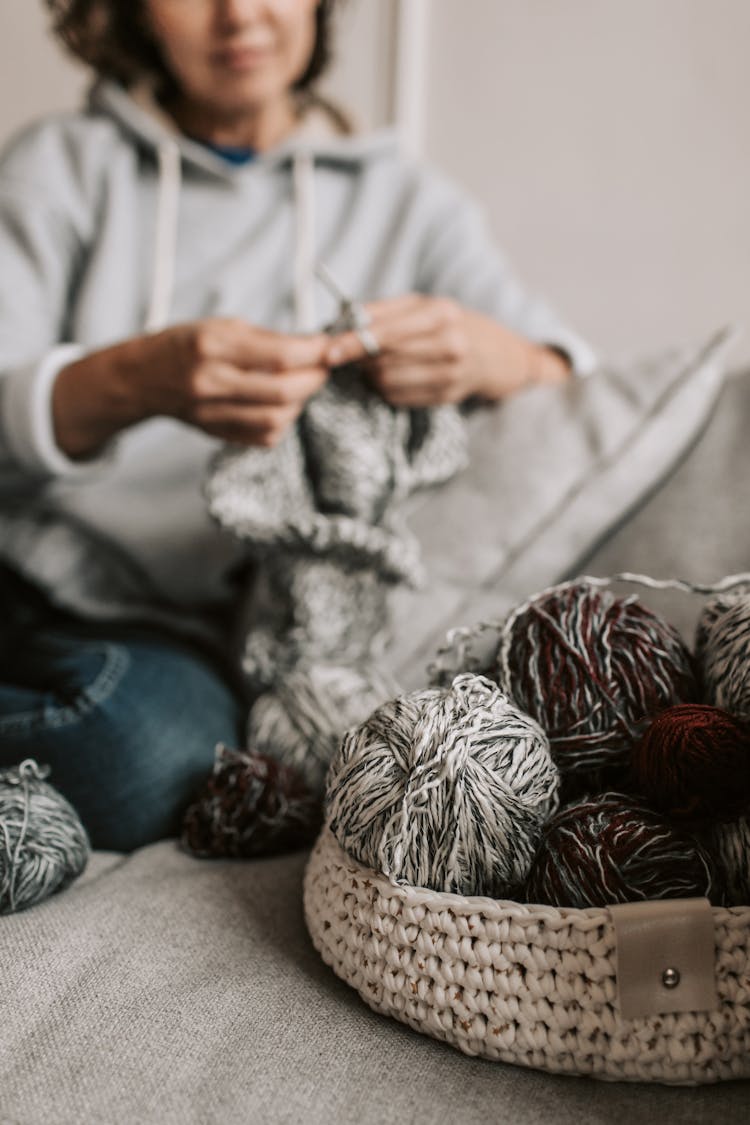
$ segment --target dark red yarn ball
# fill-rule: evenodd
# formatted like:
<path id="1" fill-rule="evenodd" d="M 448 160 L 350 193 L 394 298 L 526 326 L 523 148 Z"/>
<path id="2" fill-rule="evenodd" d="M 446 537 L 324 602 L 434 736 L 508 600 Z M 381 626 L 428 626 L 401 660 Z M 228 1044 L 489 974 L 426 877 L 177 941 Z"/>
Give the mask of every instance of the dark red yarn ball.
<path id="1" fill-rule="evenodd" d="M 564 907 L 587 908 L 641 900 L 705 896 L 721 902 L 713 864 L 707 852 L 688 832 L 673 826 L 641 801 L 620 793 L 609 792 L 565 807 L 548 823 L 529 875 L 525 891 L 526 901 Z"/>
<path id="2" fill-rule="evenodd" d="M 675 819 L 688 820 L 713 819 L 730 820 L 750 811 L 750 727 L 723 710 L 710 705 L 684 704 L 671 707 L 655 718 L 633 749 L 631 759 L 634 778 L 639 789 L 651 804 Z"/>
<path id="3" fill-rule="evenodd" d="M 293 850 L 309 843 L 322 823 L 322 801 L 312 794 L 296 771 L 268 756 L 249 751 L 236 751 L 219 744 L 212 773 L 195 802 L 190 806 L 184 816 L 181 843 L 185 849 L 200 857 L 209 858 L 229 857 L 244 858 Z"/>
<path id="4" fill-rule="evenodd" d="M 641 604 L 636 597 L 618 598 L 611 592 L 582 582 L 569 584 L 539 596 L 508 618 L 498 649 L 496 676 L 501 687 L 542 726 L 549 738 L 554 759 L 562 773 L 588 776 L 604 768 L 625 769 L 632 744 L 639 737 L 650 718 L 671 705 L 699 697 L 691 656 L 680 635 L 670 624 Z"/>

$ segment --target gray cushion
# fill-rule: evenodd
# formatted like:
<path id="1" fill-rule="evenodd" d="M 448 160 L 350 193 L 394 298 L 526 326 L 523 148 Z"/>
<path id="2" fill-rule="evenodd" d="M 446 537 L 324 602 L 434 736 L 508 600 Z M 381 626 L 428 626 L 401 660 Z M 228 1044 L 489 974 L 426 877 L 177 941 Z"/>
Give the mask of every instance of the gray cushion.
<path id="1" fill-rule="evenodd" d="M 429 583 L 417 593 L 401 588 L 395 597 L 398 632 L 390 655 L 392 668 L 406 688 L 421 684 L 425 660 L 449 627 L 503 614 L 526 596 L 561 579 L 668 476 L 705 427 L 724 382 L 724 366 L 732 333 L 721 332 L 697 348 L 606 367 L 588 378 L 557 388 L 539 388 L 472 417 L 471 467 L 439 491 L 413 500 L 410 522 L 422 542 L 430 575 Z"/>
<path id="2" fill-rule="evenodd" d="M 628 1125 L 637 1117 L 693 1125 L 745 1122 L 750 1083 L 686 1090 L 573 1080 L 468 1058 L 373 1012 L 321 962 L 307 938 L 301 912 L 302 855 L 256 862 L 202 861 L 186 857 L 170 842 L 149 847 L 126 859 L 97 856 L 91 875 L 45 905 L 0 921 L 0 1122 L 24 1125 L 130 1125 L 134 1122 L 158 1125 L 217 1125 L 439 1122 L 580 1125 L 581 1121 Z"/>

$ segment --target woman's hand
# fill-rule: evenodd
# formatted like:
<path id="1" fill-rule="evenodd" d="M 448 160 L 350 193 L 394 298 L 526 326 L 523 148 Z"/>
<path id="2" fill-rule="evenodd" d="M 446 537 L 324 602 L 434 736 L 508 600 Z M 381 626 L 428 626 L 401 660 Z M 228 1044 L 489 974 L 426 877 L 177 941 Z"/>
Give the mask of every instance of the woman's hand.
<path id="1" fill-rule="evenodd" d="M 459 402 L 473 396 L 495 401 L 532 383 L 565 381 L 570 371 L 567 361 L 554 350 L 537 345 L 509 330 L 490 318 L 467 309 L 450 299 L 414 294 L 394 299 L 374 302 L 365 306 L 370 318 L 369 331 L 380 349 L 376 356 L 369 356 L 361 338 L 354 332 L 342 334 L 332 342 L 328 355 L 331 366 L 366 359 L 372 385 L 394 406 L 417 407 Z"/>
<path id="2" fill-rule="evenodd" d="M 64 368 L 56 379 L 51 403 L 57 444 L 70 458 L 91 455 L 114 433 L 150 416 L 165 415 L 180 419 L 226 441 L 259 446 L 273 446 L 296 419 L 309 398 L 322 387 L 328 375 L 327 354 L 331 339 L 324 335 L 296 337 L 258 328 L 239 320 L 215 318 L 172 327 L 154 335 L 139 337 L 94 353 Z"/>

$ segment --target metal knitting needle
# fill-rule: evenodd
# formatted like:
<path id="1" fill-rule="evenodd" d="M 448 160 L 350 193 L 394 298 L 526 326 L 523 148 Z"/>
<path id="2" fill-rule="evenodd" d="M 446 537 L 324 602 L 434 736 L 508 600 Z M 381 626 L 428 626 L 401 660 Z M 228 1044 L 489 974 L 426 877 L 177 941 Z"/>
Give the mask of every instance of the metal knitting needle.
<path id="1" fill-rule="evenodd" d="M 339 313 L 334 323 L 328 326 L 327 331 L 333 334 L 346 331 L 354 331 L 358 336 L 367 354 L 371 356 L 377 355 L 380 350 L 377 340 L 369 327 L 370 316 L 360 303 L 354 300 L 346 294 L 336 281 L 328 268 L 322 263 L 318 263 L 315 268 L 315 275 L 336 299 L 339 305 Z"/>

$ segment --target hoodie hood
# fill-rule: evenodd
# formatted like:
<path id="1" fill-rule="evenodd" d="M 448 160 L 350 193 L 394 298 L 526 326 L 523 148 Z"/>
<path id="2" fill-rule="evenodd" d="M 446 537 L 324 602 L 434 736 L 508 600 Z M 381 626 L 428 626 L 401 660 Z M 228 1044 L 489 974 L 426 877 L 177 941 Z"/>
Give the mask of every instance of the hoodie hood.
<path id="1" fill-rule="evenodd" d="M 149 85 L 144 83 L 129 90 L 113 82 L 102 80 L 93 85 L 88 100 L 90 110 L 110 116 L 143 147 L 154 150 L 169 142 L 176 145 L 184 162 L 229 180 L 242 172 L 242 168 L 233 167 L 206 147 L 181 133 L 174 122 L 156 101 Z M 272 166 L 292 163 L 297 153 L 304 152 L 320 162 L 356 166 L 383 156 L 393 156 L 399 149 L 397 131 L 392 128 L 382 128 L 365 134 L 343 129 L 339 114 L 323 100 L 315 99 L 303 111 L 298 129 L 279 145 L 258 154 L 257 162 Z"/>

